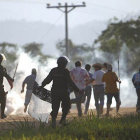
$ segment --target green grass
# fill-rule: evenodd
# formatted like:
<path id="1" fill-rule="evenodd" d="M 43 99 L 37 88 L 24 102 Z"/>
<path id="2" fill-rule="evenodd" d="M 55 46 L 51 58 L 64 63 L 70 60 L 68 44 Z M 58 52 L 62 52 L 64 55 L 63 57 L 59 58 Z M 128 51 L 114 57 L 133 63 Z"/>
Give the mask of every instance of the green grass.
<path id="1" fill-rule="evenodd" d="M 84 118 L 79 119 L 75 119 L 69 122 L 67 126 L 59 126 L 58 125 L 56 129 L 51 128 L 51 126 L 47 126 L 43 123 L 40 122 L 38 126 L 36 126 L 35 122 L 28 122 L 30 121 L 26 120 L 23 122 L 18 122 L 17 124 L 13 124 L 15 125 L 15 130 L 10 130 L 12 131 L 7 132 L 0 136 L 0 140 L 140 140 L 140 116 L 138 115 L 128 115 L 117 118 L 99 118 L 101 119 L 96 118 L 93 114 L 90 114 L 90 115 Z"/>

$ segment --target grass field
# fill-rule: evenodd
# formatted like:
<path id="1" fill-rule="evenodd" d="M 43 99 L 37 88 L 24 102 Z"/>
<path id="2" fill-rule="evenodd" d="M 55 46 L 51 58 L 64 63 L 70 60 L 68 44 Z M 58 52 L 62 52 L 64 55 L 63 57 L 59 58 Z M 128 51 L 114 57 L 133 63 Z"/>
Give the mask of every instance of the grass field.
<path id="1" fill-rule="evenodd" d="M 0 140 L 140 140 L 140 115 L 132 114 L 119 116 L 117 117 L 111 117 L 107 118 L 105 117 L 98 119 L 92 112 L 87 116 L 79 119 L 75 118 L 74 117 L 71 121 L 70 120 L 66 126 L 62 126 L 58 125 L 56 129 L 51 128 L 51 126 L 45 124 L 40 122 L 36 123 L 36 121 L 32 121 L 26 118 L 22 121 L 14 122 L 10 122 L 10 125 L 14 125 L 14 129 L 6 131 L 0 135 Z"/>

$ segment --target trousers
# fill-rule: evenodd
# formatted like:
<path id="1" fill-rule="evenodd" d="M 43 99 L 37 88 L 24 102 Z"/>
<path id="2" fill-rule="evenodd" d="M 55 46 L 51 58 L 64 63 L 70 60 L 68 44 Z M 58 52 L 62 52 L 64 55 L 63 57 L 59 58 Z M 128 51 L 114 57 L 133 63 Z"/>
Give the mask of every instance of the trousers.
<path id="1" fill-rule="evenodd" d="M 5 109 L 6 105 L 6 95 L 4 89 L 0 89 L 0 97 L 1 111 L 1 116 L 5 115 L 4 114 Z"/>
<path id="2" fill-rule="evenodd" d="M 71 107 L 70 102 L 70 98 L 68 92 L 54 91 L 52 91 L 52 112 L 51 113 L 52 119 L 56 119 L 57 117 L 60 106 L 61 101 L 62 103 L 62 118 L 65 119 Z"/>
<path id="3" fill-rule="evenodd" d="M 71 103 L 74 104 L 75 103 L 77 107 L 78 113 L 79 118 L 81 115 L 82 117 L 82 112 L 81 103 L 84 103 L 85 99 L 85 91 L 84 90 L 81 92 L 74 92 L 76 98 L 75 99 L 71 99 Z"/>

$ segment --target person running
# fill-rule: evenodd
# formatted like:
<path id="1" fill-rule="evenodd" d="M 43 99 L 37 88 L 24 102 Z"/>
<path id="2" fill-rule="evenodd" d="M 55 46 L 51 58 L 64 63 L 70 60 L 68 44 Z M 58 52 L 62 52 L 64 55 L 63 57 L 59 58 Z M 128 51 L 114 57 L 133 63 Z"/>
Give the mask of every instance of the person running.
<path id="1" fill-rule="evenodd" d="M 140 113 L 140 68 L 139 66 L 139 71 L 133 75 L 132 82 L 135 88 L 136 88 L 137 98 L 136 111 L 136 112 Z"/>
<path id="2" fill-rule="evenodd" d="M 22 88 L 21 93 L 25 92 L 24 91 L 25 86 L 27 83 L 27 88 L 25 98 L 24 107 L 25 105 L 24 112 L 26 112 L 31 99 L 33 89 L 36 78 L 37 73 L 35 68 L 33 68 L 31 72 L 31 75 L 27 76 L 24 80 L 22 84 Z"/>
<path id="3" fill-rule="evenodd" d="M 93 67 L 95 71 L 93 75 L 92 79 L 94 82 L 93 88 L 95 103 L 97 114 L 98 118 L 100 114 L 103 114 L 104 98 L 104 82 L 102 82 L 103 74 L 104 76 L 104 71 L 100 70 L 102 69 L 102 65 L 99 63 L 97 63 L 93 65 Z"/>
<path id="4" fill-rule="evenodd" d="M 89 107 L 91 96 L 92 89 L 92 85 L 90 84 L 89 83 L 85 89 L 85 96 L 87 97 L 85 105 L 85 110 L 84 114 L 87 114 Z M 85 68 L 87 71 L 89 75 L 90 79 L 92 79 L 92 75 L 93 76 L 91 72 L 90 73 L 91 65 L 87 64 L 86 63 Z"/>
<path id="5" fill-rule="evenodd" d="M 52 127 L 55 128 L 56 126 L 56 120 L 60 105 L 60 102 L 62 102 L 62 116 L 60 122 L 60 124 L 65 125 L 66 123 L 66 117 L 69 111 L 71 106 L 70 103 L 70 99 L 68 89 L 70 85 L 76 92 L 79 92 L 79 88 L 75 85 L 70 76 L 70 73 L 68 69 L 66 69 L 67 63 L 68 65 L 69 59 L 67 57 L 63 56 L 57 59 L 57 62 L 58 66 L 52 69 L 48 75 L 44 80 L 41 85 L 40 89 L 44 87 L 45 85 L 51 83 L 49 82 L 53 81 L 52 90 L 51 88 L 52 96 L 52 110 L 51 114 L 52 120 Z"/>
<path id="6" fill-rule="evenodd" d="M 78 116 L 80 117 L 82 116 L 82 112 L 81 103 L 83 103 L 85 100 L 85 89 L 87 85 L 86 86 L 86 81 L 89 80 L 89 75 L 87 71 L 85 69 L 81 68 L 82 64 L 82 62 L 78 61 L 76 61 L 75 64 L 75 68 L 71 70 L 70 75 L 71 73 L 71 77 L 74 82 L 76 85 L 80 90 L 80 92 L 78 92 L 74 91 L 74 93 L 76 98 L 75 99 L 71 99 L 71 103 L 74 104 L 76 103 L 78 112 Z"/>
<path id="7" fill-rule="evenodd" d="M 121 83 L 121 82 L 118 78 L 115 72 L 112 72 L 112 65 L 108 65 L 107 68 L 108 66 L 107 70 L 108 68 L 108 72 L 107 72 L 103 75 L 102 82 L 105 82 L 105 93 L 107 96 L 107 109 L 106 116 L 109 116 L 110 107 L 112 103 L 112 98 L 114 97 L 116 101 L 116 113 L 118 113 L 121 103 L 119 93 L 119 89 L 117 87 L 117 82 Z"/>
<path id="8" fill-rule="evenodd" d="M 6 78 L 12 90 L 13 86 L 13 81 L 15 80 L 11 78 L 7 73 L 6 68 L 5 69 L 2 65 L 3 60 L 6 60 L 5 56 L 2 54 L 0 54 L 0 97 L 1 111 L 1 119 L 3 119 L 7 117 L 4 112 L 5 112 L 6 102 L 6 96 L 7 92 L 4 91 L 4 87 L 3 82 L 4 76 Z"/>

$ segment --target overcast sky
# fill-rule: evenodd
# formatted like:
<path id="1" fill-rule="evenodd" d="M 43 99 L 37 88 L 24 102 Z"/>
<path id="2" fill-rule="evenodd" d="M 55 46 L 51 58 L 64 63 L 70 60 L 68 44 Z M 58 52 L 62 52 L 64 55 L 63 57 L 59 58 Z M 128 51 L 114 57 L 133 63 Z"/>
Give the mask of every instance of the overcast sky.
<path id="1" fill-rule="evenodd" d="M 64 25 L 64 14 L 60 11 L 57 9 L 47 9 L 46 7 L 46 3 L 50 3 L 52 5 L 57 5 L 60 1 L 63 5 L 66 1 L 69 4 L 80 4 L 84 1 L 82 0 L 0 0 L 0 20 L 8 20 L 6 19 L 33 21 L 44 21 L 50 23 L 59 25 L 60 24 Z M 136 13 L 140 12 L 140 0 L 85 0 L 87 6 L 83 8 L 78 8 L 73 10 L 69 15 L 69 26 L 73 26 L 86 23 L 95 20 L 106 20 L 111 18 L 115 16 L 119 18 L 123 18 L 127 16 L 132 14 L 133 15 Z"/>

